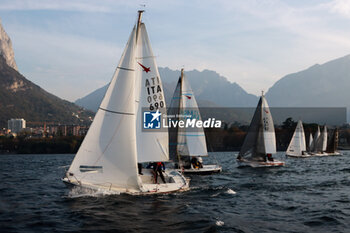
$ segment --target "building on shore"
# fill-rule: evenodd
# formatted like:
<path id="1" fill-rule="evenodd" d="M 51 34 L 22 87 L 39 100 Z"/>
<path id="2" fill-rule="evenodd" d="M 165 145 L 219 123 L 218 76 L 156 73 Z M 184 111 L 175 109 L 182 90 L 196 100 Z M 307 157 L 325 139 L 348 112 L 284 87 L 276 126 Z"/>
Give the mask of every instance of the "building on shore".
<path id="1" fill-rule="evenodd" d="M 22 117 L 21 119 L 17 118 L 16 119 L 12 119 L 8 120 L 8 129 L 12 131 L 10 132 L 16 133 L 16 134 L 20 132 L 24 129 L 26 128 L 26 122 Z"/>

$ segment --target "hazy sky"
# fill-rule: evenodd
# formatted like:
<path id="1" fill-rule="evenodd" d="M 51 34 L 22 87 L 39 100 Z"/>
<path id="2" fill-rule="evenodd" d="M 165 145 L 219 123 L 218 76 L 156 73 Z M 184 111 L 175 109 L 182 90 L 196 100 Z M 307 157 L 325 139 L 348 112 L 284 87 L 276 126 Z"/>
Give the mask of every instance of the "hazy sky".
<path id="1" fill-rule="evenodd" d="M 350 54 L 350 0 L 225 0 L 218 1 L 200 0 L 157 0 L 139 1 L 127 0 L 1 0 L 0 15 L 3 24 L 12 41 L 19 70 L 25 77 L 61 98 L 73 101 L 108 83 L 118 62 L 131 30 L 136 20 L 137 12 L 141 4 L 146 4 L 144 18 L 158 66 L 179 69 L 183 67 L 188 70 L 195 69 L 199 70 L 208 69 L 215 71 L 241 86 L 250 93 L 259 94 L 262 89 L 266 91 L 276 81 L 287 74 L 300 71 L 317 63 L 321 64 L 330 60 Z"/>

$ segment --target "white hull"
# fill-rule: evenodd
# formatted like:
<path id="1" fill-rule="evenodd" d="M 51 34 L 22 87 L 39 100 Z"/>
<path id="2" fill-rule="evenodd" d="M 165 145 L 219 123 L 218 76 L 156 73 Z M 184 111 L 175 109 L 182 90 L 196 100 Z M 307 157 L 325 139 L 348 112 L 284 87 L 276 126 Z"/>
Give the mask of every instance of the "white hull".
<path id="1" fill-rule="evenodd" d="M 169 193 L 189 190 L 189 179 L 184 177 L 183 175 L 178 172 L 174 170 L 167 170 L 163 173 L 166 183 L 163 183 L 159 175 L 158 176 L 158 181 L 156 184 L 152 169 L 143 169 L 142 171 L 143 175 L 138 175 L 142 182 L 142 190 L 130 189 L 123 189 L 115 187 L 110 184 L 104 183 L 106 184 L 95 184 L 91 183 L 79 182 L 76 180 L 69 180 L 67 177 L 63 178 L 63 182 L 74 186 L 78 186 L 84 188 L 97 191 L 107 191 L 110 193 L 114 193 L 119 194 L 123 193 L 133 195 L 165 194 Z"/>
<path id="2" fill-rule="evenodd" d="M 312 153 L 311 156 L 320 157 L 330 156 L 334 156 L 343 155 L 339 152 L 337 150 L 336 152 L 330 153 L 325 152 L 321 153 Z"/>
<path id="3" fill-rule="evenodd" d="M 307 154 L 290 154 L 286 153 L 286 156 L 296 158 L 305 158 L 312 157 L 312 155 L 310 154 L 305 153 Z"/>
<path id="4" fill-rule="evenodd" d="M 274 159 L 274 161 L 270 161 L 262 162 L 257 161 L 241 160 L 237 160 L 239 167 L 242 167 L 249 166 L 254 168 L 259 167 L 277 167 L 284 166 L 285 164 L 285 162 Z"/>
<path id="5" fill-rule="evenodd" d="M 195 174 L 200 175 L 207 174 L 218 173 L 222 171 L 222 167 L 214 164 L 215 165 L 203 165 L 203 167 L 201 168 L 193 168 L 193 167 L 186 169 L 178 169 L 179 172 L 182 172 L 186 174 Z"/>

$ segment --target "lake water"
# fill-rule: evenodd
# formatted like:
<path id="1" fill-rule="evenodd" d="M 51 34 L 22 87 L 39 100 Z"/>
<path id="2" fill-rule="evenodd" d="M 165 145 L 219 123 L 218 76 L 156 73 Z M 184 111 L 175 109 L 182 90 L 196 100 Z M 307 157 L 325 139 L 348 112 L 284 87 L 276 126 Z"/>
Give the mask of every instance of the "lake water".
<path id="1" fill-rule="evenodd" d="M 94 194 L 78 196 L 70 192 L 60 180 L 75 155 L 0 155 L 0 232 L 94 232 L 98 231 L 121 232 L 312 232 L 350 232 L 350 152 L 343 152 L 344 156 L 299 159 L 285 158 L 282 152 L 275 156 L 286 161 L 286 166 L 281 168 L 238 168 L 235 159 L 237 152 L 213 152 L 208 160 L 217 161 L 223 166 L 223 173 L 209 176 L 193 176 L 191 182 L 191 191 L 167 195 L 145 196 L 112 195 Z"/>

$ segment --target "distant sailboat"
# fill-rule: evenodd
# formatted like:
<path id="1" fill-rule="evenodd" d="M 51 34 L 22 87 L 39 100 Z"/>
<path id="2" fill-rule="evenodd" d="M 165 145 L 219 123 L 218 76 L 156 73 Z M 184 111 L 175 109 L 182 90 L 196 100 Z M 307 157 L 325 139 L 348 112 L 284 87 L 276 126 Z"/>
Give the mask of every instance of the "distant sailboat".
<path id="1" fill-rule="evenodd" d="M 326 125 L 325 125 L 321 134 L 319 134 L 319 127 L 318 130 L 316 133 L 320 135 L 315 139 L 314 152 L 311 154 L 314 156 L 325 156 L 324 152 L 326 151 L 327 145 L 327 138 L 328 136 L 327 129 Z"/>
<path id="2" fill-rule="evenodd" d="M 311 152 L 316 152 L 317 150 L 317 141 L 320 136 L 321 132 L 320 134 L 320 128 L 321 127 L 317 126 L 317 131 L 315 132 L 313 140 L 311 146 Z"/>
<path id="3" fill-rule="evenodd" d="M 298 121 L 298 122 L 295 130 L 290 143 L 287 149 L 286 154 L 287 156 L 294 157 L 310 157 L 310 156 L 306 151 L 306 142 L 304 130 L 303 125 L 301 120 Z"/>
<path id="4" fill-rule="evenodd" d="M 159 119 L 160 113 L 166 110 L 162 85 L 145 26 L 141 21 L 142 11 L 139 11 L 138 20 L 132 31 L 125 49 L 99 109 L 96 114 L 93 122 L 63 181 L 73 185 L 96 190 L 110 190 L 118 193 L 141 194 L 168 193 L 188 189 L 188 180 L 178 172 L 173 170 L 164 172 L 166 183 L 155 183 L 153 169 L 143 169 L 142 173 L 138 173 L 138 163 L 149 162 L 160 162 L 169 160 L 168 147 L 168 131 L 155 130 L 151 132 L 143 132 L 141 121 L 143 114 L 143 109 L 150 111 L 153 117 L 152 121 Z"/>
<path id="5" fill-rule="evenodd" d="M 342 155 L 341 154 L 338 150 L 337 152 L 338 145 L 338 143 L 339 133 L 338 128 L 335 128 L 331 139 L 330 138 L 330 142 L 327 147 L 326 152 L 328 156 L 338 155 Z"/>
<path id="6" fill-rule="evenodd" d="M 276 154 L 276 140 L 274 127 L 273 120 L 271 115 L 270 110 L 264 95 L 262 94 L 256 109 L 247 134 L 242 147 L 237 158 L 238 162 L 240 166 L 262 167 L 283 166 L 286 164 L 284 162 L 276 160 L 272 158 L 272 154 Z"/>
<path id="7" fill-rule="evenodd" d="M 204 130 L 203 127 L 189 128 L 173 127 L 169 129 L 169 151 L 171 160 L 176 163 L 175 167 L 181 169 L 184 173 L 193 174 L 208 174 L 221 172 L 222 168 L 218 165 L 206 165 L 202 163 L 202 158 L 200 157 L 208 156 L 207 147 Z M 168 112 L 168 116 L 173 116 L 172 119 L 176 121 L 189 119 L 201 120 L 201 116 L 194 94 L 188 81 L 184 73 L 184 68 L 181 72 Z"/>

